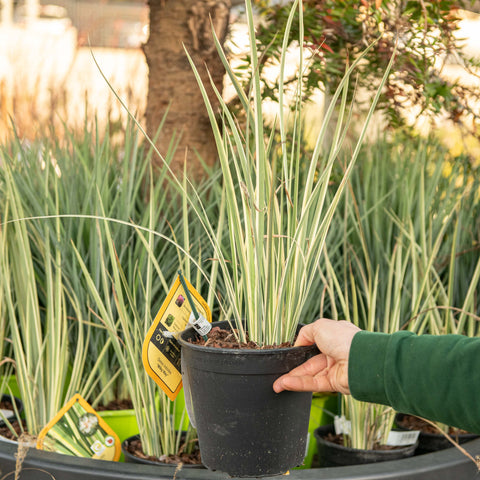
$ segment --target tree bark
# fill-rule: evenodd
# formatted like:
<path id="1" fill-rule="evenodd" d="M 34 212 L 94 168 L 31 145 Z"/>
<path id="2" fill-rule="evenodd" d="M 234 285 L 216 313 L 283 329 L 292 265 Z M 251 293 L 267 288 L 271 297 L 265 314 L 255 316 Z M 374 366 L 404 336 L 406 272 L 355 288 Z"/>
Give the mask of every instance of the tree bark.
<path id="1" fill-rule="evenodd" d="M 227 33 L 230 8 L 230 0 L 149 0 L 150 14 L 150 34 L 144 50 L 149 71 L 149 78 L 146 114 L 147 134 L 153 139 L 156 135 L 163 117 L 168 110 L 166 120 L 158 135 L 156 145 L 162 155 L 166 156 L 172 140 L 179 141 L 171 166 L 175 173 L 181 174 L 186 160 L 188 166 L 187 171 L 190 178 L 197 180 L 203 176 L 204 170 L 197 155 L 208 165 L 213 165 L 218 157 L 212 131 L 203 99 L 184 50 L 184 45 L 192 57 L 205 85 L 214 108 L 219 105 L 210 84 L 209 71 L 217 90 L 222 91 L 225 70 L 220 60 L 213 41 L 212 22 L 219 40 L 223 44 Z M 164 163 L 157 157 L 154 162 L 161 167 Z"/>

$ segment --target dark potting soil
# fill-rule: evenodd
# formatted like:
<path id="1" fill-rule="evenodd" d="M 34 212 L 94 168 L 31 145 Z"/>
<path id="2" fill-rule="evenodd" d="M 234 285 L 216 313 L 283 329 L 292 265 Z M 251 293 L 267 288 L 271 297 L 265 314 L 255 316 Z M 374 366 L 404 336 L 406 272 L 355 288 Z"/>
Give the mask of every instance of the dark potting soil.
<path id="1" fill-rule="evenodd" d="M 105 405 L 98 405 L 95 409 L 96 411 L 115 410 L 126 410 L 133 409 L 133 404 L 131 400 L 129 399 L 116 400 L 118 399 L 112 401 Z"/>
<path id="2" fill-rule="evenodd" d="M 8 439 L 16 441 L 21 434 L 25 431 L 26 431 L 26 423 L 22 420 L 23 431 L 18 421 L 14 420 L 10 422 L 10 423 L 16 434 L 17 435 L 14 435 L 7 425 L 0 425 L 0 436 L 2 436 Z"/>
<path id="3" fill-rule="evenodd" d="M 1 402 L 0 403 L 0 409 L 8 410 L 13 411 L 14 411 L 14 409 L 13 404 L 9 401 L 3 401 Z"/>
<path id="4" fill-rule="evenodd" d="M 436 434 L 441 434 L 439 430 L 421 418 L 411 415 L 403 415 L 402 419 L 397 421 L 398 425 L 403 428 L 410 430 L 418 430 L 423 433 Z M 454 436 L 469 433 L 464 430 L 459 429 L 454 427 L 449 427 L 448 435 Z"/>
<path id="5" fill-rule="evenodd" d="M 128 442 L 127 449 L 129 453 L 135 456 L 143 459 L 160 463 L 172 464 L 197 465 L 201 464 L 200 450 L 196 445 L 194 452 L 191 454 L 181 452 L 175 455 L 166 456 L 162 456 L 158 458 L 153 456 L 147 456 L 143 451 L 142 444 L 140 439 L 136 439 Z"/>
<path id="6" fill-rule="evenodd" d="M 344 438 L 343 434 L 338 434 L 338 435 L 331 433 L 329 433 L 324 437 L 323 438 L 328 441 L 339 445 L 344 446 Z M 373 450 L 394 450 L 400 448 L 405 448 L 400 446 L 398 447 L 396 446 L 384 445 L 376 443 L 373 447 Z"/>
<path id="7" fill-rule="evenodd" d="M 17 435 L 14 435 L 8 427 L 8 426 L 4 424 L 0 425 L 0 435 L 11 440 L 17 440 L 18 436 L 20 436 L 23 432 L 17 419 L 10 421 L 10 423 Z M 0 409 L 15 411 L 13 404 L 9 401 L 2 401 L 0 404 Z M 23 422 L 24 431 L 26 428 L 25 422 Z"/>
<path id="8" fill-rule="evenodd" d="M 232 331 L 223 329 L 219 327 L 213 327 L 207 335 L 207 340 L 205 341 L 201 336 L 197 339 L 188 340 L 194 344 L 217 348 L 244 349 L 270 349 L 291 347 L 293 343 L 287 342 L 277 345 L 260 346 L 255 342 L 248 339 L 248 336 L 246 342 L 239 342 L 235 334 L 237 330 Z"/>

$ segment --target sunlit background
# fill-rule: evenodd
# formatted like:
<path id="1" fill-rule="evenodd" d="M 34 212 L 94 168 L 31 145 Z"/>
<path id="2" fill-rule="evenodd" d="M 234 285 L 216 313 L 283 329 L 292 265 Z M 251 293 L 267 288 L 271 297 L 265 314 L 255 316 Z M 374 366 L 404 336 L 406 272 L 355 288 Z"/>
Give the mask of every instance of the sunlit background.
<path id="1" fill-rule="evenodd" d="M 148 71 L 142 46 L 148 40 L 149 26 L 149 11 L 146 2 L 140 0 L 121 1 L 58 0 L 55 4 L 37 0 L 0 0 L 0 140 L 12 134 L 12 123 L 18 135 L 24 138 L 34 138 L 40 126 L 50 125 L 60 132 L 64 126 L 74 129 L 83 127 L 85 120 L 97 119 L 101 127 L 108 121 L 112 129 L 125 125 L 126 115 L 100 73 L 99 68 L 117 92 L 142 122 L 147 97 Z M 480 58 L 480 2 L 474 2 L 468 11 L 463 11 L 458 36 L 464 40 L 464 49 L 472 56 Z M 246 28 L 242 14 L 242 1 L 235 1 L 231 12 L 230 35 L 227 45 L 233 57 L 242 53 L 242 46 L 246 48 Z M 451 62 L 443 69 L 443 76 L 458 78 L 466 85 L 477 85 L 480 81 L 478 74 L 467 73 L 461 64 Z M 438 129 L 448 128 L 447 141 L 454 150 L 459 148 L 459 137 L 452 133 L 450 124 L 439 124 Z M 313 104 L 306 113 L 312 120 L 312 137 L 321 121 Z M 475 140 L 470 140 L 471 148 L 476 149 Z M 223 95 L 231 95 L 227 85 Z M 318 102 L 323 100 L 319 91 Z M 425 128 L 420 121 L 419 129 Z"/>

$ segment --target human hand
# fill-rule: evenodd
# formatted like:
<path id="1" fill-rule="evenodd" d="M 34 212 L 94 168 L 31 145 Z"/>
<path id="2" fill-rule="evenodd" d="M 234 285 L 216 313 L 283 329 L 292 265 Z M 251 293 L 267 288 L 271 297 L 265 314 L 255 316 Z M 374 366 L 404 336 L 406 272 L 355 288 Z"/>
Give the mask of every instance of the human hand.
<path id="1" fill-rule="evenodd" d="M 354 335 L 361 330 L 350 322 L 325 319 L 319 319 L 313 323 L 305 326 L 300 330 L 294 346 L 304 346 L 316 344 L 321 353 L 311 358 L 302 364 L 276 380 L 273 385 L 274 392 L 278 393 L 284 390 L 322 392 L 339 392 L 345 394 L 350 394 L 348 382 L 348 360 L 351 345 Z"/>

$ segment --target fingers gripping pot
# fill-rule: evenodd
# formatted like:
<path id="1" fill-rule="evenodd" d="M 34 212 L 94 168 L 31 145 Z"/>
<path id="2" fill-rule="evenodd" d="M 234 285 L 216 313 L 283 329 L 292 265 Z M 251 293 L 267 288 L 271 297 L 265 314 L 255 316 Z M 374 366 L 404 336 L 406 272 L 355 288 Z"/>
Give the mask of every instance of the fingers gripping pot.
<path id="1" fill-rule="evenodd" d="M 274 392 L 272 386 L 276 379 L 318 353 L 316 346 L 283 348 L 262 350 L 213 348 L 193 344 L 188 341 L 199 336 L 192 327 L 180 334 L 179 342 L 182 348 L 182 375 L 190 417 L 197 430 L 203 464 L 212 470 L 218 470 L 237 477 L 257 477 L 281 474 L 302 463 L 306 451 L 308 426 L 312 394 L 308 392 Z M 217 322 L 212 324 L 228 330 L 229 322 Z"/>

